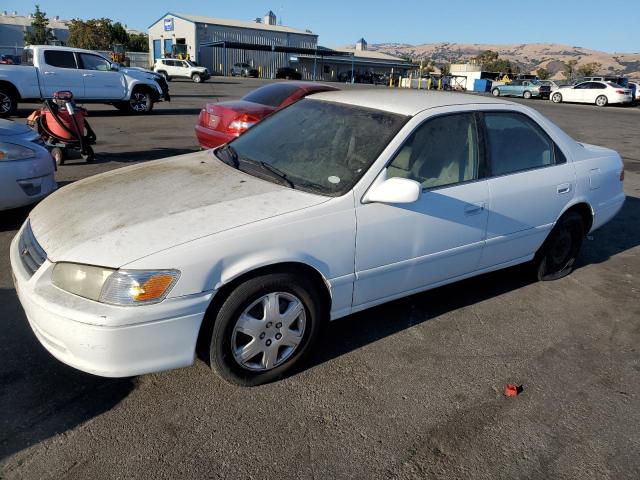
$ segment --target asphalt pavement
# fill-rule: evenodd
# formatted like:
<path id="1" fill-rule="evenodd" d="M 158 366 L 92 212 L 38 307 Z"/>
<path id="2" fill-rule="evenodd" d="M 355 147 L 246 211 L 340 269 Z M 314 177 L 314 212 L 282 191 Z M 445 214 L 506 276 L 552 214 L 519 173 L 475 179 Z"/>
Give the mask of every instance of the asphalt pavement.
<path id="1" fill-rule="evenodd" d="M 0 213 L 0 479 L 149 478 L 288 478 L 543 479 L 640 479 L 640 109 L 556 104 L 539 100 L 521 101 L 541 111 L 577 140 L 617 149 L 625 159 L 627 201 L 617 217 L 586 240 L 576 272 L 556 282 L 531 282 L 521 266 L 496 272 L 383 305 L 329 324 L 311 358 L 298 373 L 282 381 L 249 390 L 221 382 L 201 360 L 189 368 L 125 379 L 105 379 L 74 370 L 51 357 L 33 336 L 13 288 L 8 258 L 9 243 L 29 209 Z M 171 82 L 172 102 L 160 104 L 149 117 L 128 117 L 109 106 L 89 105 L 90 120 L 98 138 L 96 163 L 88 165 L 74 158 L 56 174 L 61 185 L 110 169 L 198 150 L 193 128 L 203 103 L 235 99 L 266 81 L 253 79 L 215 78 L 205 83 Z M 507 382 L 523 386 L 520 395 L 507 399 L 502 392 Z M 35 105 L 24 105 L 16 119 L 22 122 Z"/>

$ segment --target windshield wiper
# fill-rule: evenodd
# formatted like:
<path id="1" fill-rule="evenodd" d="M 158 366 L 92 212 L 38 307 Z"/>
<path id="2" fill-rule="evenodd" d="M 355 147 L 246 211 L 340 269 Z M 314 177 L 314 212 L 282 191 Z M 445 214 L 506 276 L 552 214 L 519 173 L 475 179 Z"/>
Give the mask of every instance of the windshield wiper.
<path id="1" fill-rule="evenodd" d="M 251 165 L 256 166 L 273 174 L 286 183 L 290 188 L 295 189 L 295 185 L 294 184 L 283 171 L 272 165 L 264 161 L 259 161 L 251 159 L 245 158 L 240 158 L 239 160 L 244 163 L 247 163 Z"/>
<path id="2" fill-rule="evenodd" d="M 224 158 L 222 158 L 217 155 L 220 160 L 229 165 L 235 168 L 239 168 L 239 163 L 238 156 L 234 148 L 231 145 L 227 144 L 217 150 L 216 153 L 224 154 Z"/>

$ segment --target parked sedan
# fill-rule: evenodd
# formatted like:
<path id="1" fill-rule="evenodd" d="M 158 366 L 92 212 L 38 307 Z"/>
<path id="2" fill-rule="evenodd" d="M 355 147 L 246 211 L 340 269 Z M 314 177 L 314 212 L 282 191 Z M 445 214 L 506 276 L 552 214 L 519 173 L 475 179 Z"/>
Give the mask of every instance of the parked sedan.
<path id="1" fill-rule="evenodd" d="M 272 113 L 293 103 L 310 94 L 338 89 L 332 86 L 319 83 L 305 82 L 280 82 L 266 85 L 255 90 L 239 100 L 208 104 L 201 110 L 195 130 L 200 146 L 205 149 L 217 147 L 234 139 L 261 120 Z"/>
<path id="2" fill-rule="evenodd" d="M 615 83 L 603 81 L 587 81 L 575 85 L 562 88 L 551 95 L 551 100 L 555 103 L 567 102 L 588 103 L 603 107 L 609 104 L 623 104 L 633 102 L 632 94 L 630 89 L 622 87 Z"/>
<path id="3" fill-rule="evenodd" d="M 34 203 L 54 191 L 57 187 L 54 177 L 55 164 L 49 152 L 44 146 L 38 134 L 25 125 L 16 123 L 12 121 L 0 119 L 0 210 L 15 208 Z"/>
<path id="4" fill-rule="evenodd" d="M 10 255 L 18 295 L 35 335 L 52 355 L 76 368 L 102 376 L 130 376 L 193 364 L 197 342 L 217 374 L 240 385 L 255 385 L 282 377 L 309 352 L 322 324 L 388 301 L 476 275 L 526 262 L 539 280 L 554 280 L 572 272 L 585 235 L 612 219 L 624 203 L 622 159 L 614 150 L 578 143 L 532 108 L 497 99 L 444 92 L 425 93 L 398 89 L 328 91 L 310 96 L 270 116 L 232 142 L 217 149 L 118 169 L 69 184 L 37 205 L 11 244 Z"/>
<path id="5" fill-rule="evenodd" d="M 492 90 L 492 94 L 497 97 L 500 96 L 509 96 L 522 97 L 526 99 L 529 99 L 533 97 L 544 98 L 548 98 L 551 91 L 551 87 L 547 85 L 543 85 L 535 80 L 514 80 L 514 81 L 496 86 Z"/>
<path id="6" fill-rule="evenodd" d="M 235 63 L 230 71 L 231 76 L 252 77 L 256 78 L 259 76 L 259 72 L 257 69 L 246 63 Z"/>

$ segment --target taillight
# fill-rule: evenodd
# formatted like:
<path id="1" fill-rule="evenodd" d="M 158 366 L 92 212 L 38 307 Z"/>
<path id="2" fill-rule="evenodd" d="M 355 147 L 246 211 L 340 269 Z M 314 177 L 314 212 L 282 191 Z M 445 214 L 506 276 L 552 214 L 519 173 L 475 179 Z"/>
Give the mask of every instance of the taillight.
<path id="1" fill-rule="evenodd" d="M 616 93 L 620 94 L 624 94 L 627 93 L 623 90 L 616 90 Z"/>
<path id="2" fill-rule="evenodd" d="M 239 135 L 260 121 L 260 118 L 252 115 L 246 114 L 242 114 L 230 123 L 227 128 L 228 132 Z"/>
<path id="3" fill-rule="evenodd" d="M 625 177 L 625 171 L 623 167 L 620 172 L 620 173 L 619 177 L 621 182 L 623 182 Z"/>

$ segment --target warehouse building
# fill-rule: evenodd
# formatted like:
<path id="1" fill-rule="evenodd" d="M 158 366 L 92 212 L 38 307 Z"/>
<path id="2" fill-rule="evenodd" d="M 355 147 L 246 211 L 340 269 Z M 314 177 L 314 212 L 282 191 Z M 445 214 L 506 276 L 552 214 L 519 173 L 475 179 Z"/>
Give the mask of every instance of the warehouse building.
<path id="1" fill-rule="evenodd" d="M 171 57 L 188 58 L 218 74 L 229 75 L 233 64 L 246 63 L 259 70 L 261 78 L 273 78 L 280 67 L 292 67 L 302 74 L 302 79 L 344 80 L 346 72 L 365 73 L 388 73 L 392 71 L 402 73 L 413 67 L 410 63 L 398 58 L 378 52 L 368 51 L 366 42 L 363 38 L 357 43 L 355 49 L 331 49 L 318 46 L 318 36 L 309 30 L 303 30 L 277 24 L 276 16 L 271 11 L 253 21 L 232 20 L 186 14 L 167 13 L 154 22 L 149 28 L 149 44 L 153 62 L 160 58 Z"/>
<path id="2" fill-rule="evenodd" d="M 281 49 L 304 49 L 315 50 L 317 46 L 317 36 L 310 31 L 300 30 L 276 24 L 276 16 L 270 11 L 264 17 L 251 21 L 232 20 L 185 14 L 166 13 L 149 27 L 149 39 L 153 60 L 173 55 L 183 55 L 215 72 L 228 75 L 232 66 L 236 63 L 247 63 L 260 70 L 263 77 L 273 77 L 278 68 L 289 65 L 290 53 Z"/>

